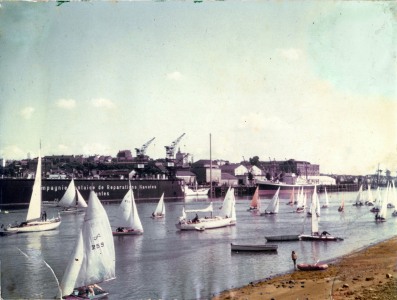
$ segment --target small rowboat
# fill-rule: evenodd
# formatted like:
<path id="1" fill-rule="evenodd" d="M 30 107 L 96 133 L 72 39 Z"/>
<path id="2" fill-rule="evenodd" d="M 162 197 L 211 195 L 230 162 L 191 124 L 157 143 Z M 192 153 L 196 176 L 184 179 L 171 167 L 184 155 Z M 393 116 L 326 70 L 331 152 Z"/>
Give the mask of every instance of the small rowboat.
<path id="1" fill-rule="evenodd" d="M 278 247 L 278 245 L 266 244 L 235 244 L 231 243 L 231 251 L 277 251 Z"/>
<path id="2" fill-rule="evenodd" d="M 297 267 L 300 270 L 305 271 L 309 271 L 324 270 L 328 268 L 328 265 L 326 264 L 319 264 L 315 263 L 317 264 L 298 264 Z"/>

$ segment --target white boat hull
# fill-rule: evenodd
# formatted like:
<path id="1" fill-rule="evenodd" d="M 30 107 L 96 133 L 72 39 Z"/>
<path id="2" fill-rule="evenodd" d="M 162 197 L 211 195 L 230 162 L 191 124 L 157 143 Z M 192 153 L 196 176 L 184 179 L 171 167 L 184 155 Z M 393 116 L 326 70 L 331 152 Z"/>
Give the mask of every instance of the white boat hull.
<path id="1" fill-rule="evenodd" d="M 46 221 L 39 221 L 27 222 L 25 226 L 11 227 L 8 228 L 4 231 L 11 232 L 23 233 L 32 232 L 36 232 L 53 230 L 57 229 L 60 225 L 61 224 L 61 220 L 57 218 L 58 219 L 53 219 Z"/>
<path id="2" fill-rule="evenodd" d="M 300 240 L 307 241 L 339 241 L 344 240 L 341 238 L 332 236 L 326 235 L 328 236 L 320 235 L 300 235 L 299 238 Z"/>
<path id="3" fill-rule="evenodd" d="M 209 219 L 201 218 L 203 219 L 199 219 L 199 222 L 191 223 L 193 222 L 181 222 L 176 224 L 176 227 L 180 230 L 197 230 L 201 231 L 202 230 L 219 228 L 223 227 L 232 226 L 236 224 L 236 221 L 230 218 L 211 218 L 213 219 L 207 218 Z"/>

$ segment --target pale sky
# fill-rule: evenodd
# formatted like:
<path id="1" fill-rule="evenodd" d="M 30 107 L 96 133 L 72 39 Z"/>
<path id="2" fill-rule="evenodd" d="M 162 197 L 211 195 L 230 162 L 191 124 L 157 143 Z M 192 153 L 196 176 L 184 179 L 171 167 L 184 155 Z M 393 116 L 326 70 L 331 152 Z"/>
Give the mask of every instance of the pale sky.
<path id="1" fill-rule="evenodd" d="M 165 158 L 165 146 L 186 132 L 179 144 L 181 151 L 192 154 L 194 159 L 209 159 L 209 135 L 212 135 L 212 158 L 236 162 L 256 156 L 265 161 L 271 159 L 281 160 L 293 158 L 320 165 L 320 173 L 373 174 L 378 167 L 397 173 L 397 3 L 393 1 L 222 1 L 195 3 L 191 1 L 141 2 L 67 2 L 57 7 L 56 3 L 0 2 L 0 158 L 19 159 L 37 155 L 41 138 L 43 155 L 72 154 L 116 156 L 119 150 L 138 148 L 155 136 L 146 153 L 153 158 Z"/>

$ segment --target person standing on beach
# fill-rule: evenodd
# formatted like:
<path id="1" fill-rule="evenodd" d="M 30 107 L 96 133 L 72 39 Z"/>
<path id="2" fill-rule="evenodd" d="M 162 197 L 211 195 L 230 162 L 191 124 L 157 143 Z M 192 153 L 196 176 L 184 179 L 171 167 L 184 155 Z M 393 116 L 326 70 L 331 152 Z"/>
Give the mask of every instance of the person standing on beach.
<path id="1" fill-rule="evenodd" d="M 292 251 L 291 257 L 294 265 L 294 269 L 296 270 L 296 266 L 297 254 L 296 255 L 295 251 Z"/>

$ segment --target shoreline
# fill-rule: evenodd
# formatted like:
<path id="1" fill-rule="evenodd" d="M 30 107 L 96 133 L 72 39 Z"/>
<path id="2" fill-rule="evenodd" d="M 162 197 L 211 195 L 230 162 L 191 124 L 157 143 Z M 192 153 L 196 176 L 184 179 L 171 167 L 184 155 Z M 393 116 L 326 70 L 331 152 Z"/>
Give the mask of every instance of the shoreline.
<path id="1" fill-rule="evenodd" d="M 330 261 L 321 261 L 328 264 L 328 269 L 321 271 L 294 271 L 251 282 L 244 286 L 224 291 L 212 297 L 212 300 L 241 299 L 254 300 L 265 299 L 282 300 L 341 299 L 361 300 L 380 299 L 397 299 L 397 235 L 391 238 L 359 249 L 355 251 Z M 304 263 L 298 258 L 297 263 Z"/>

